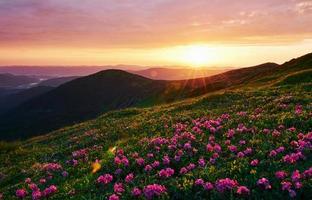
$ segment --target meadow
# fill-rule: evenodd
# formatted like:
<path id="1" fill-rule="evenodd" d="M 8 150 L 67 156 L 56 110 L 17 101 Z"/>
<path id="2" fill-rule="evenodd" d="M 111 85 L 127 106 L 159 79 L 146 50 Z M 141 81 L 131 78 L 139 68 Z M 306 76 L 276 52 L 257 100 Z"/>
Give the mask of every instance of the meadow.
<path id="1" fill-rule="evenodd" d="M 311 83 L 309 78 L 301 83 L 302 76 L 299 74 L 270 85 L 258 87 L 243 87 L 239 89 L 223 90 L 183 101 L 147 108 L 133 108 L 109 112 L 93 120 L 67 127 L 42 136 L 19 142 L 1 142 L 0 189 L 2 199 L 182 199 L 312 199 L 312 163 L 311 144 L 312 140 Z"/>

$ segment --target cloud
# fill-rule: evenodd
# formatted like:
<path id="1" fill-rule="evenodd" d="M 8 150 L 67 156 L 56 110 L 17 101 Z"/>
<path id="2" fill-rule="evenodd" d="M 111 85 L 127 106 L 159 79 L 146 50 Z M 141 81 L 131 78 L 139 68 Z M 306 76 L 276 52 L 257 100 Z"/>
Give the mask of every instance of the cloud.
<path id="1" fill-rule="evenodd" d="M 186 0 L 72 0 L 46 0 L 42 1 L 34 0 L 0 0 L 0 42 L 6 46 L 18 45 L 41 46 L 76 46 L 105 48 L 106 47 L 141 47 L 166 46 L 197 42 L 208 42 L 243 41 L 247 38 L 258 38 L 256 42 L 273 42 L 267 40 L 271 35 L 273 39 L 277 36 L 300 39 L 311 38 L 312 29 L 311 12 L 311 1 L 285 0 L 235 0 L 198 0 L 194 1 Z"/>

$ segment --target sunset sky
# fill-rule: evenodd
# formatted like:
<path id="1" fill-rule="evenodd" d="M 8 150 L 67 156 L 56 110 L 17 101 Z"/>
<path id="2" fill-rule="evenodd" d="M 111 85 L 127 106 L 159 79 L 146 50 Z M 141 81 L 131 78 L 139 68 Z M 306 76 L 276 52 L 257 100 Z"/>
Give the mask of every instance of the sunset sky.
<path id="1" fill-rule="evenodd" d="M 237 67 L 247 66 L 269 61 L 281 63 L 289 59 L 308 53 L 312 51 L 312 0 L 0 0 L 0 65 L 93 65 L 124 64 L 157 66 L 162 65 L 175 66 L 179 65 L 190 66 L 200 65 L 205 66 L 222 67 L 226 66 Z"/>

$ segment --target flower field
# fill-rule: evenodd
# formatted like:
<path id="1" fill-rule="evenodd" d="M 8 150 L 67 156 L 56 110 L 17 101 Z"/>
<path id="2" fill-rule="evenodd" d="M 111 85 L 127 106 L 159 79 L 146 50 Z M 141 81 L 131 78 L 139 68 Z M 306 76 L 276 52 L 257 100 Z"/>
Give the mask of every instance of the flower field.
<path id="1" fill-rule="evenodd" d="M 1 143 L 0 199 L 108 199 L 112 200 L 125 199 L 312 199 L 312 104 L 311 83 L 297 85 L 288 85 L 251 89 L 224 91 L 178 103 L 145 109 L 130 109 L 108 113 L 94 120 L 56 131 L 49 134 L 16 144 L 15 143 Z"/>

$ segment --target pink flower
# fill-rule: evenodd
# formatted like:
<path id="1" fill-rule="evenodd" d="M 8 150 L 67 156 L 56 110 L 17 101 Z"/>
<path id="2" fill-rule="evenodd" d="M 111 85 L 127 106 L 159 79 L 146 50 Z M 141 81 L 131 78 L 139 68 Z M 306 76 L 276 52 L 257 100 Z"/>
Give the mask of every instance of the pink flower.
<path id="1" fill-rule="evenodd" d="M 125 179 L 125 182 L 128 183 L 132 182 L 134 178 L 134 175 L 135 174 L 131 173 L 127 175 Z"/>
<path id="2" fill-rule="evenodd" d="M 133 196 L 137 197 L 141 195 L 142 193 L 142 192 L 139 188 L 135 187 L 136 188 L 133 188 L 131 193 L 132 193 Z"/>
<path id="3" fill-rule="evenodd" d="M 219 154 L 217 153 L 213 153 L 212 158 L 216 159 L 217 158 L 219 157 Z"/>
<path id="4" fill-rule="evenodd" d="M 287 181 L 283 181 L 281 182 L 282 188 L 282 190 L 290 190 L 292 185 L 292 183 Z"/>
<path id="5" fill-rule="evenodd" d="M 203 183 L 205 182 L 201 179 L 196 179 L 195 182 L 196 187 L 197 186 L 205 184 Z"/>
<path id="6" fill-rule="evenodd" d="M 204 167 L 206 164 L 205 160 L 202 158 L 201 157 L 198 161 L 198 165 L 201 167 Z"/>
<path id="7" fill-rule="evenodd" d="M 27 186 L 29 186 L 30 190 L 34 191 L 39 190 L 38 186 L 34 183 L 31 183 Z"/>
<path id="8" fill-rule="evenodd" d="M 163 164 L 165 165 L 169 165 L 170 164 L 170 160 L 169 156 L 165 155 L 162 160 L 163 160 Z"/>
<path id="9" fill-rule="evenodd" d="M 277 171 L 275 174 L 275 176 L 276 178 L 281 180 L 286 178 L 287 174 L 285 171 Z"/>
<path id="10" fill-rule="evenodd" d="M 46 183 L 46 179 L 43 178 L 38 181 L 42 184 L 45 184 Z"/>
<path id="11" fill-rule="evenodd" d="M 192 149 L 192 147 L 190 143 L 188 142 L 186 143 L 185 143 L 183 148 L 186 150 Z"/>
<path id="12" fill-rule="evenodd" d="M 295 108 L 295 114 L 299 115 L 302 114 L 303 110 L 301 105 L 296 105 Z"/>
<path id="13" fill-rule="evenodd" d="M 291 178 L 293 182 L 297 182 L 300 181 L 301 177 L 301 175 L 299 171 L 297 170 L 296 170 L 292 173 Z"/>
<path id="14" fill-rule="evenodd" d="M 242 152 L 246 155 L 248 155 L 252 154 L 252 148 L 248 147 L 249 148 L 247 148 Z"/>
<path id="15" fill-rule="evenodd" d="M 208 182 L 207 182 L 203 184 L 204 189 L 208 191 L 212 190 L 214 187 L 212 183 Z"/>
<path id="16" fill-rule="evenodd" d="M 226 136 L 228 137 L 226 138 L 232 138 L 234 136 L 235 132 L 235 130 L 233 129 L 229 129 Z"/>
<path id="17" fill-rule="evenodd" d="M 178 162 L 180 161 L 181 157 L 182 156 L 175 155 L 174 160 Z"/>
<path id="18" fill-rule="evenodd" d="M 256 160 L 252 160 L 250 163 L 251 166 L 257 166 L 259 163 L 258 159 L 254 159 Z"/>
<path id="19" fill-rule="evenodd" d="M 16 197 L 20 198 L 21 199 L 25 198 L 27 194 L 27 191 L 24 189 L 17 189 L 16 192 Z"/>
<path id="20" fill-rule="evenodd" d="M 241 146 L 245 145 L 246 143 L 246 141 L 244 140 L 240 140 L 239 143 Z"/>
<path id="21" fill-rule="evenodd" d="M 272 136 L 275 137 L 279 137 L 281 134 L 278 130 L 274 130 L 272 133 Z"/>
<path id="22" fill-rule="evenodd" d="M 312 177 L 312 167 L 308 168 L 310 169 L 304 171 L 303 174 L 304 177 L 307 178 Z"/>
<path id="23" fill-rule="evenodd" d="M 57 192 L 57 187 L 54 185 L 52 185 L 50 186 L 43 191 L 42 193 L 44 197 L 48 197 L 52 195 L 56 192 Z"/>
<path id="24" fill-rule="evenodd" d="M 156 184 L 151 184 L 153 185 L 148 185 L 144 187 L 143 191 L 146 198 L 148 199 L 152 199 L 154 197 L 158 197 L 165 193 L 167 192 L 165 191 L 167 191 L 165 186 L 160 185 Z"/>
<path id="25" fill-rule="evenodd" d="M 184 167 L 181 168 L 179 173 L 181 174 L 185 174 L 189 171 Z"/>
<path id="26" fill-rule="evenodd" d="M 263 132 L 265 134 L 269 134 L 270 132 L 270 130 L 268 129 L 263 129 L 262 133 Z"/>
<path id="27" fill-rule="evenodd" d="M 37 191 L 33 191 L 32 194 L 32 199 L 35 200 L 39 200 L 42 196 L 42 192 L 41 194 L 40 190 L 35 190 Z"/>
<path id="28" fill-rule="evenodd" d="M 145 162 L 143 158 L 138 158 L 137 157 L 136 162 L 139 166 L 143 166 Z"/>
<path id="29" fill-rule="evenodd" d="M 215 164 L 216 163 L 216 159 L 214 158 L 210 158 L 209 161 L 210 164 Z"/>
<path id="30" fill-rule="evenodd" d="M 116 152 L 117 155 L 119 156 L 123 156 L 124 154 L 124 153 L 123 149 L 118 149 Z"/>
<path id="31" fill-rule="evenodd" d="M 228 146 L 228 149 L 232 152 L 236 152 L 237 151 L 237 147 L 235 145 L 232 145 Z"/>
<path id="32" fill-rule="evenodd" d="M 261 188 L 267 190 L 267 189 L 271 189 L 271 186 L 269 180 L 265 178 L 262 178 L 257 181 L 257 185 Z"/>
<path id="33" fill-rule="evenodd" d="M 174 170 L 170 168 L 165 168 L 167 169 L 162 169 L 159 173 L 159 177 L 163 178 L 167 178 L 171 177 L 174 173 Z"/>
<path id="34" fill-rule="evenodd" d="M 277 154 L 278 153 L 274 150 L 272 150 L 269 154 L 270 157 L 275 157 Z"/>
<path id="35" fill-rule="evenodd" d="M 289 190 L 288 193 L 289 191 L 289 196 L 292 198 L 296 197 L 296 192 L 293 190 Z"/>
<path id="36" fill-rule="evenodd" d="M 236 180 L 228 179 L 230 178 L 224 178 L 226 179 L 221 179 L 217 180 L 215 186 L 216 184 L 216 189 L 220 192 L 225 192 L 226 190 L 230 190 L 237 186 L 238 186 L 238 184 Z"/>
<path id="37" fill-rule="evenodd" d="M 152 153 L 148 153 L 147 156 L 149 158 L 153 158 L 154 156 L 154 154 Z"/>
<path id="38" fill-rule="evenodd" d="M 114 186 L 114 192 L 117 193 L 123 193 L 125 190 L 122 183 L 115 183 Z"/>
<path id="39" fill-rule="evenodd" d="M 239 186 L 237 189 L 237 194 L 242 195 L 246 195 L 246 196 L 250 194 L 250 190 L 245 186 Z"/>
<path id="40" fill-rule="evenodd" d="M 62 169 L 62 166 L 60 164 L 56 163 L 47 163 L 45 164 L 44 164 L 42 168 L 44 169 L 42 170 L 49 171 L 58 171 Z"/>
<path id="41" fill-rule="evenodd" d="M 130 156 L 133 158 L 138 158 L 139 156 L 140 155 L 136 152 L 135 152 Z"/>
<path id="42" fill-rule="evenodd" d="M 281 152 L 285 151 L 285 147 L 281 146 L 282 147 L 278 147 L 276 150 L 277 153 L 283 153 Z"/>
<path id="43" fill-rule="evenodd" d="M 109 174 L 103 174 L 105 175 L 100 175 L 102 176 L 98 177 L 97 182 L 102 184 L 106 184 L 110 183 L 113 179 L 113 176 Z"/>
<path id="44" fill-rule="evenodd" d="M 152 163 L 152 167 L 155 168 L 159 166 L 160 165 L 159 161 L 155 161 Z"/>
<path id="45" fill-rule="evenodd" d="M 76 159 L 83 158 L 87 156 L 88 154 L 88 149 L 82 149 L 72 152 L 72 157 Z"/>
<path id="46" fill-rule="evenodd" d="M 186 167 L 186 168 L 190 171 L 194 169 L 196 166 L 195 164 L 191 163 Z"/>
<path id="47" fill-rule="evenodd" d="M 119 200 L 120 199 L 118 195 L 114 194 L 110 195 L 108 199 L 111 200 Z"/>
<path id="48" fill-rule="evenodd" d="M 219 144 L 215 144 L 213 148 L 215 152 L 220 153 L 222 149 L 220 145 Z"/>
<path id="49" fill-rule="evenodd" d="M 213 147 L 209 142 L 206 146 L 206 151 L 211 152 L 213 151 Z"/>
<path id="50" fill-rule="evenodd" d="M 78 161 L 74 159 L 72 161 L 73 166 L 77 166 L 78 165 Z"/>
<path id="51" fill-rule="evenodd" d="M 114 158 L 114 162 L 116 165 L 120 165 L 122 163 L 120 158 L 117 156 Z"/>
<path id="52" fill-rule="evenodd" d="M 126 166 L 130 165 L 129 164 L 129 159 L 128 161 L 127 157 L 123 156 L 121 160 L 122 164 Z"/>
<path id="53" fill-rule="evenodd" d="M 63 171 L 62 174 L 63 177 L 67 177 L 69 175 L 67 171 Z"/>
<path id="54" fill-rule="evenodd" d="M 147 173 L 148 172 L 152 170 L 154 168 L 150 165 L 146 165 L 144 169 Z"/>
<path id="55" fill-rule="evenodd" d="M 31 178 L 26 178 L 25 181 L 26 184 L 30 184 L 31 182 Z"/>
<path id="56" fill-rule="evenodd" d="M 237 156 L 238 158 L 242 158 L 246 155 L 242 152 L 238 152 Z"/>
<path id="57" fill-rule="evenodd" d="M 305 158 L 303 154 L 300 152 L 296 152 L 298 153 L 293 153 L 286 155 L 283 157 L 283 161 L 287 163 L 292 164 L 296 163 L 299 159 L 303 159 Z"/>
<path id="58" fill-rule="evenodd" d="M 295 182 L 294 185 L 296 189 L 298 189 L 302 188 L 302 183 L 300 182 Z"/>
<path id="59" fill-rule="evenodd" d="M 226 145 L 230 145 L 231 144 L 231 140 L 225 140 L 224 144 Z"/>

